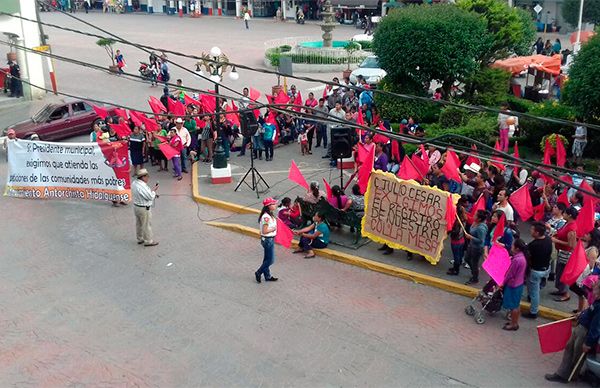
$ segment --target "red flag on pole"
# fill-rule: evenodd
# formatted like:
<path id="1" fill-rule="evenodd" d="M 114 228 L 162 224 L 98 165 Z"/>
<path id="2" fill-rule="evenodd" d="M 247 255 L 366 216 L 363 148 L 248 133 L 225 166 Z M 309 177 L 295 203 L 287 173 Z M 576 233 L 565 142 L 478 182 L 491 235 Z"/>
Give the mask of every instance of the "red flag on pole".
<path id="1" fill-rule="evenodd" d="M 233 113 L 238 109 L 234 109 L 228 105 L 226 105 L 226 113 L 227 111 L 226 118 L 234 125 L 238 125 L 236 126 L 240 127 L 239 114 L 237 113 Z"/>
<path id="2" fill-rule="evenodd" d="M 93 109 L 96 113 L 101 119 L 105 120 L 108 115 L 108 113 L 107 109 L 94 105 L 92 105 Z"/>
<path id="3" fill-rule="evenodd" d="M 564 167 L 566 163 L 567 154 L 561 137 L 560 136 L 556 136 L 556 160 L 557 166 L 562 167 Z"/>
<path id="4" fill-rule="evenodd" d="M 491 157 L 492 161 L 488 163 L 496 167 L 499 171 L 503 171 L 505 170 L 505 166 L 504 166 L 502 157 L 493 153 L 492 158 Z M 494 146 L 494 149 L 500 152 L 502 151 L 498 141 L 497 139 Z"/>
<path id="5" fill-rule="evenodd" d="M 360 190 L 361 194 L 365 193 L 367 189 L 369 180 L 373 167 L 374 163 L 375 147 L 371 147 L 368 151 L 368 153 L 365 157 L 362 164 L 359 168 L 358 175 L 358 183 Z"/>
<path id="6" fill-rule="evenodd" d="M 201 102 L 190 97 L 186 94 L 184 94 L 184 101 L 186 105 L 195 105 L 199 107 L 203 106 L 202 105 Z"/>
<path id="7" fill-rule="evenodd" d="M 293 108 L 294 111 L 299 112 L 301 111 L 303 103 L 300 90 L 298 92 L 295 97 L 293 104 L 298 106 Z"/>
<path id="8" fill-rule="evenodd" d="M 291 163 L 288 174 L 288 179 L 294 182 L 303 187 L 307 190 L 309 189 L 309 185 L 301 172 L 297 166 L 294 160 L 292 160 Z"/>
<path id="9" fill-rule="evenodd" d="M 544 153 L 543 160 L 543 164 L 547 165 L 551 165 L 551 158 L 554 154 L 554 150 L 550 143 L 548 136 L 545 141 Z"/>
<path id="10" fill-rule="evenodd" d="M 332 190 L 328 182 L 323 177 L 324 186 L 326 190 L 326 196 L 328 200 L 333 197 Z"/>
<path id="11" fill-rule="evenodd" d="M 127 111 L 125 109 L 119 108 L 115 108 L 114 111 L 116 115 L 121 117 L 125 120 L 127 121 L 128 119 Z"/>
<path id="12" fill-rule="evenodd" d="M 178 100 L 174 100 L 170 98 L 169 98 L 167 104 L 168 102 L 168 106 L 169 112 L 176 116 L 183 116 L 187 113 L 186 112 L 184 105 Z"/>
<path id="13" fill-rule="evenodd" d="M 571 336 L 572 330 L 572 319 L 569 318 L 538 326 L 537 329 L 541 352 L 545 354 L 557 352 L 564 350 Z"/>
<path id="14" fill-rule="evenodd" d="M 277 226 L 277 232 L 275 238 L 275 242 L 287 248 L 290 248 L 292 244 L 293 234 L 292 230 L 278 217 L 276 218 Z"/>
<path id="15" fill-rule="evenodd" d="M 567 207 L 571 206 L 570 205 L 570 204 L 568 196 L 569 187 L 565 187 L 562 193 L 558 196 L 557 201 L 558 203 L 562 203 Z M 560 176 L 560 180 L 567 183 L 572 184 L 573 184 L 573 182 L 572 177 L 568 175 Z"/>
<path id="16" fill-rule="evenodd" d="M 526 221 L 532 217 L 533 213 L 533 207 L 529 191 L 528 185 L 526 184 L 520 188 L 513 192 L 509 199 L 510 203 L 517 212 L 522 220 Z"/>
<path id="17" fill-rule="evenodd" d="M 429 156 L 423 144 L 421 144 L 420 147 L 421 154 L 421 158 L 425 163 L 427 167 L 427 171 L 423 174 L 425 175 L 428 172 L 430 167 L 430 163 Z"/>
<path id="18" fill-rule="evenodd" d="M 256 101 L 260 98 L 261 94 L 259 91 L 251 87 L 249 89 L 249 98 L 254 101 Z"/>
<path id="19" fill-rule="evenodd" d="M 150 96 L 148 102 L 153 113 L 158 114 L 166 113 L 167 111 L 162 102 L 155 97 L 154 96 Z"/>
<path id="20" fill-rule="evenodd" d="M 594 202 L 590 196 L 584 198 L 583 205 L 581 209 L 578 214 L 576 221 L 577 227 L 577 237 L 580 238 L 594 229 L 595 217 Z"/>
<path id="21" fill-rule="evenodd" d="M 426 176 L 429 171 L 430 167 L 428 161 L 424 160 L 415 154 L 414 153 L 410 159 L 413 163 L 416 169 L 420 172 L 421 176 Z"/>
<path id="22" fill-rule="evenodd" d="M 594 189 L 591 187 L 590 186 L 586 180 L 584 178 L 581 183 L 579 187 L 580 189 L 585 190 L 589 192 L 595 193 Z M 594 203 L 596 202 L 596 198 L 591 196 L 591 195 L 584 193 L 582 193 L 585 199 L 586 198 L 591 198 Z"/>
<path id="23" fill-rule="evenodd" d="M 167 143 L 162 143 L 158 145 L 161 152 L 162 152 L 167 159 L 167 160 L 171 160 L 174 156 L 179 155 L 181 153 Z"/>
<path id="24" fill-rule="evenodd" d="M 454 203 L 452 194 L 449 194 L 447 198 L 446 210 L 446 214 L 445 218 L 447 223 L 447 232 L 451 231 L 453 227 L 457 217 L 456 206 Z"/>
<path id="25" fill-rule="evenodd" d="M 474 222 L 475 216 L 478 210 L 485 210 L 486 206 L 485 205 L 485 198 L 482 193 L 477 200 L 472 207 L 472 208 L 467 217 L 469 224 L 471 224 Z"/>
<path id="26" fill-rule="evenodd" d="M 575 283 L 576 281 L 583 272 L 585 268 L 588 264 L 588 259 L 582 244 L 582 240 L 578 240 L 576 246 L 568 260 L 560 279 L 561 282 L 569 286 Z"/>
<path id="27" fill-rule="evenodd" d="M 533 213 L 534 211 L 533 217 L 535 221 L 541 221 L 544 219 L 545 213 L 545 203 L 543 202 L 533 207 Z"/>
<path id="28" fill-rule="evenodd" d="M 492 239 L 492 243 L 495 243 L 500 238 L 504 235 L 506 217 L 504 212 L 502 212 L 502 214 L 495 227 Z"/>
<path id="29" fill-rule="evenodd" d="M 400 179 L 407 180 L 414 180 L 418 182 L 422 181 L 422 176 L 420 172 L 419 172 L 411 159 L 406 156 L 403 161 L 397 174 Z"/>
<path id="30" fill-rule="evenodd" d="M 479 158 L 477 158 L 478 154 L 476 145 L 474 143 L 471 147 L 472 151 L 470 155 L 468 157 L 465 163 L 465 165 L 469 165 L 473 163 L 474 163 L 480 166 L 481 164 L 481 162 Z"/>
<path id="31" fill-rule="evenodd" d="M 462 182 L 459 172 L 460 162 L 455 152 L 449 147 L 446 154 L 446 160 L 441 170 L 444 174 L 446 178 L 454 180 L 457 182 Z"/>
<path id="32" fill-rule="evenodd" d="M 141 128 L 142 124 L 141 116 L 143 116 L 144 115 L 138 112 L 129 110 L 129 115 L 131 120 L 134 124 L 135 125 Z"/>
<path id="33" fill-rule="evenodd" d="M 392 159 L 398 161 L 396 162 L 400 162 L 400 153 L 399 144 L 397 140 L 392 140 L 391 145 L 391 155 Z"/>
<path id="34" fill-rule="evenodd" d="M 274 101 L 275 104 L 288 104 L 290 101 L 290 99 L 287 94 L 282 91 L 284 90 L 280 90 L 278 94 L 275 96 Z"/>
<path id="35" fill-rule="evenodd" d="M 126 137 L 130 135 L 131 131 L 130 126 L 124 123 L 112 123 L 114 124 L 110 124 L 110 127 L 114 129 L 116 133 L 119 137 Z"/>
<path id="36" fill-rule="evenodd" d="M 520 159 L 519 149 L 518 147 L 518 143 L 519 142 L 515 141 L 513 155 L 515 159 Z M 514 163 L 515 164 L 514 169 L 513 171 L 517 173 L 516 174 L 517 176 L 520 170 L 520 162 L 517 160 L 515 160 Z"/>

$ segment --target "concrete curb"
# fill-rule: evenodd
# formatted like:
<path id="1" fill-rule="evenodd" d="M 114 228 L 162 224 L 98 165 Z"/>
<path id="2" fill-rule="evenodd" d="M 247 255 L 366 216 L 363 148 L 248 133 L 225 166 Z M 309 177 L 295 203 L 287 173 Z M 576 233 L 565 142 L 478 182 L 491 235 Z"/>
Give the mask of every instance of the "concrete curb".
<path id="1" fill-rule="evenodd" d="M 198 172 L 198 164 L 197 162 L 192 165 L 192 196 L 195 202 L 202 203 L 211 206 L 227 210 L 235 213 L 244 214 L 258 214 L 261 212 L 257 209 L 256 209 L 228 202 L 214 199 L 207 197 L 199 195 Z"/>
<path id="2" fill-rule="evenodd" d="M 445 291 L 471 298 L 474 298 L 480 290 L 475 288 L 438 278 L 401 268 L 326 248 L 324 249 L 315 249 L 315 253 L 320 256 L 328 259 L 333 260 L 408 280 L 421 284 L 437 288 Z M 220 228 L 252 237 L 256 238 L 260 238 L 260 234 L 258 229 L 253 228 L 238 224 L 218 222 L 207 222 L 208 225 Z M 571 316 L 571 314 L 542 306 L 540 305 L 538 315 L 546 319 L 557 320 L 567 318 Z M 521 309 L 524 313 L 529 311 L 530 304 L 525 302 L 521 302 Z M 299 244 L 294 240 L 292 244 L 295 247 Z"/>

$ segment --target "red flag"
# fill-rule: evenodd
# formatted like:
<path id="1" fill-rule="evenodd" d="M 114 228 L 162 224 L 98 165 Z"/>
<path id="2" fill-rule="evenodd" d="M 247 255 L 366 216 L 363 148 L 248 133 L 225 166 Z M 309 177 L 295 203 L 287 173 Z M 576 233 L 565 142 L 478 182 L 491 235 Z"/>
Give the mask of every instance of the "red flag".
<path id="1" fill-rule="evenodd" d="M 287 248 L 291 247 L 293 237 L 293 233 L 291 229 L 278 217 L 276 218 L 277 226 L 277 232 L 275 238 L 275 242 Z"/>
<path id="2" fill-rule="evenodd" d="M 326 196 L 328 200 L 333 197 L 332 190 L 328 182 L 323 177 L 324 186 L 326 190 Z"/>
<path id="3" fill-rule="evenodd" d="M 148 102 L 153 113 L 157 114 L 161 114 L 167 112 L 166 108 L 162 103 L 162 102 L 155 97 L 154 96 L 150 96 Z"/>
<path id="4" fill-rule="evenodd" d="M 500 238 L 504 235 L 506 217 L 504 212 L 502 212 L 502 214 L 495 227 L 492 239 L 492 243 L 495 243 Z M 510 247 L 507 248 L 510 249 Z"/>
<path id="5" fill-rule="evenodd" d="M 169 112 L 176 116 L 184 116 L 186 113 L 184 105 L 178 100 L 174 100 L 170 97 L 168 100 L 168 106 Z"/>
<path id="6" fill-rule="evenodd" d="M 295 97 L 293 104 L 296 105 L 298 105 L 298 107 L 294 107 L 293 110 L 297 112 L 300 112 L 302 108 L 301 107 L 303 104 L 301 93 L 299 90 Z"/>
<path id="7" fill-rule="evenodd" d="M 479 158 L 477 158 L 478 154 L 476 145 L 474 143 L 471 148 L 472 150 L 471 154 L 468 157 L 465 163 L 465 165 L 469 165 L 473 163 L 474 163 L 480 166 L 481 164 L 481 162 Z"/>
<path id="8" fill-rule="evenodd" d="M 415 154 L 413 154 L 411 158 L 412 161 L 416 169 L 420 172 L 422 176 L 426 176 L 429 171 L 430 167 L 430 166 L 427 159 L 427 161 L 422 159 Z"/>
<path id="9" fill-rule="evenodd" d="M 392 140 L 391 145 L 391 155 L 392 159 L 397 161 L 400 162 L 400 152 L 399 145 L 397 140 Z"/>
<path id="10" fill-rule="evenodd" d="M 141 118 L 142 114 L 138 112 L 129 110 L 129 115 L 131 120 L 134 124 L 135 125 L 141 128 L 143 122 L 142 122 Z"/>
<path id="11" fill-rule="evenodd" d="M 454 203 L 452 194 L 449 194 L 447 198 L 446 211 L 445 219 L 447 223 L 447 230 L 449 233 L 452 229 L 456 220 L 457 214 L 456 210 L 456 206 Z"/>
<path id="12" fill-rule="evenodd" d="M 280 90 L 278 94 L 275 96 L 274 101 L 275 104 L 288 104 L 290 101 L 290 99 L 288 95 L 281 90 Z"/>
<path id="13" fill-rule="evenodd" d="M 161 142 L 163 143 L 167 143 L 168 142 L 168 138 L 164 136 L 159 135 L 155 133 L 154 136 L 157 139 Z"/>
<path id="14" fill-rule="evenodd" d="M 513 156 L 514 156 L 515 159 L 521 159 L 520 158 L 518 146 L 518 142 L 516 141 L 515 140 Z M 515 166 L 513 171 L 514 171 L 518 174 L 520 170 L 520 162 L 517 160 L 515 161 L 514 162 Z"/>
<path id="15" fill-rule="evenodd" d="M 125 109 L 119 108 L 115 108 L 114 111 L 116 115 L 121 117 L 125 119 L 127 122 L 128 118 L 127 112 Z"/>
<path id="16" fill-rule="evenodd" d="M 498 170 L 503 171 L 505 170 L 505 166 L 504 166 L 502 157 L 498 155 L 494 154 L 493 153 L 492 160 L 492 161 L 488 163 L 494 166 L 498 169 Z M 500 152 L 502 152 L 501 148 L 497 139 L 494 146 L 494 149 Z"/>
<path id="17" fill-rule="evenodd" d="M 545 141 L 544 153 L 543 160 L 543 164 L 550 166 L 551 164 L 551 158 L 554 154 L 554 150 L 550 143 L 548 136 Z"/>
<path id="18" fill-rule="evenodd" d="M 419 172 L 411 159 L 407 157 L 405 157 L 401 165 L 397 175 L 400 179 L 409 180 L 415 180 L 419 183 L 422 179 L 422 174 Z"/>
<path id="19" fill-rule="evenodd" d="M 274 96 L 267 94 L 265 96 L 268 102 L 268 104 L 272 104 L 276 103 L 274 101 Z"/>
<path id="20" fill-rule="evenodd" d="M 291 163 L 288 174 L 288 179 L 294 182 L 303 187 L 307 190 L 309 189 L 309 185 L 301 172 L 297 166 L 294 160 L 292 160 Z"/>
<path id="21" fill-rule="evenodd" d="M 162 152 L 167 159 L 167 160 L 171 160 L 174 156 L 179 155 L 181 153 L 167 143 L 162 143 L 158 145 L 161 152 Z"/>
<path id="22" fill-rule="evenodd" d="M 571 206 L 570 205 L 568 194 L 569 188 L 565 187 L 562 193 L 558 196 L 557 201 L 558 203 L 562 203 L 567 207 Z M 567 183 L 572 184 L 573 184 L 573 181 L 571 177 L 572 176 L 566 175 L 560 177 L 560 180 Z"/>
<path id="23" fill-rule="evenodd" d="M 190 97 L 186 94 L 184 94 L 184 101 L 186 105 L 195 105 L 199 107 L 201 107 L 201 102 Z"/>
<path id="24" fill-rule="evenodd" d="M 249 98 L 254 101 L 256 101 L 260 98 L 261 94 L 259 91 L 251 87 L 249 89 Z"/>
<path id="25" fill-rule="evenodd" d="M 357 161 L 359 164 L 363 163 L 365 159 L 368 155 L 368 151 L 364 144 L 359 142 L 358 144 L 357 153 L 357 158 L 356 156 Z"/>
<path id="26" fill-rule="evenodd" d="M 592 193 L 596 193 L 595 192 L 591 186 L 590 188 L 590 186 L 584 178 L 581 183 L 579 187 L 581 189 Z M 591 195 L 584 193 L 582 193 L 585 199 L 586 198 L 591 198 L 594 203 L 596 202 L 596 198 L 591 196 Z"/>
<path id="27" fill-rule="evenodd" d="M 390 140 L 387 136 L 376 133 L 373 137 L 373 142 L 376 143 L 380 143 L 385 144 Z"/>
<path id="28" fill-rule="evenodd" d="M 358 186 L 359 184 L 361 194 L 365 193 L 367 189 L 370 176 L 374 165 L 375 147 L 371 147 L 368 151 L 368 153 L 365 157 L 362 164 L 359 168 L 358 175 Z"/>
<path id="29" fill-rule="evenodd" d="M 119 137 L 126 137 L 130 135 L 131 131 L 130 126 L 124 123 L 118 123 L 114 124 L 110 124 L 110 127 L 114 129 L 116 133 Z"/>
<path id="30" fill-rule="evenodd" d="M 226 112 L 231 112 L 226 114 L 226 118 L 234 125 L 237 125 L 239 128 L 240 126 L 239 115 L 238 113 L 232 113 L 238 109 L 234 109 L 228 105 L 226 105 Z"/>
<path id="31" fill-rule="evenodd" d="M 214 113 L 216 110 L 216 96 L 209 93 L 214 93 L 214 91 L 208 90 L 208 94 L 204 94 L 200 95 L 200 101 L 201 101 L 204 112 L 205 113 Z"/>
<path id="32" fill-rule="evenodd" d="M 322 97 L 325 99 L 327 99 L 327 94 L 332 87 L 330 85 L 326 85 L 323 91 L 323 93 Z"/>
<path id="33" fill-rule="evenodd" d="M 107 109 L 94 105 L 92 105 L 93 109 L 96 113 L 101 119 L 105 120 L 108 115 L 108 113 Z"/>
<path id="34" fill-rule="evenodd" d="M 365 124 L 363 115 L 362 110 L 358 109 L 360 110 L 357 113 L 357 117 L 356 122 L 359 126 L 360 125 L 364 126 Z"/>
<path id="35" fill-rule="evenodd" d="M 566 319 L 554 322 L 553 322 L 538 326 L 537 329 L 541 352 L 545 354 L 549 353 L 558 352 L 564 350 L 571 336 L 572 330 L 572 319 Z"/>
<path id="36" fill-rule="evenodd" d="M 467 216 L 467 217 L 469 224 L 473 224 L 476 214 L 478 210 L 485 210 L 486 206 L 485 202 L 485 198 L 482 193 L 472 207 L 471 211 L 470 212 Z"/>
<path id="37" fill-rule="evenodd" d="M 441 169 L 444 174 L 446 178 L 454 180 L 457 182 L 462 182 L 459 172 L 460 162 L 455 152 L 449 147 L 446 154 L 446 161 Z"/>
<path id="38" fill-rule="evenodd" d="M 152 132 L 158 130 L 161 126 L 155 121 L 146 117 L 147 116 L 143 115 L 140 118 L 145 127 L 146 130 Z"/>
<path id="39" fill-rule="evenodd" d="M 427 166 L 427 170 L 424 174 L 424 175 L 429 171 L 430 165 L 430 161 L 429 156 L 423 144 L 420 145 L 421 158 L 425 163 Z"/>
<path id="40" fill-rule="evenodd" d="M 522 220 L 526 221 L 532 217 L 533 213 L 533 207 L 529 191 L 528 185 L 526 184 L 513 192 L 509 199 L 510 203 L 517 212 Z"/>
<path id="41" fill-rule="evenodd" d="M 588 264 L 587 256 L 581 240 L 578 240 L 576 246 L 568 260 L 560 279 L 561 282 L 569 286 L 575 283 L 584 270 Z"/>
<path id="42" fill-rule="evenodd" d="M 583 205 L 581 209 L 578 214 L 576 221 L 577 227 L 577 237 L 580 238 L 594 229 L 595 217 L 594 206 L 594 202 L 590 196 L 584 198 Z"/>
<path id="43" fill-rule="evenodd" d="M 545 213 L 545 203 L 543 202 L 533 207 L 533 213 L 534 211 L 533 217 L 535 221 L 541 221 L 544 219 Z"/>
<path id="44" fill-rule="evenodd" d="M 556 138 L 556 160 L 557 166 L 562 167 L 566 166 L 565 165 L 567 156 L 565 148 L 561 137 L 557 135 Z"/>

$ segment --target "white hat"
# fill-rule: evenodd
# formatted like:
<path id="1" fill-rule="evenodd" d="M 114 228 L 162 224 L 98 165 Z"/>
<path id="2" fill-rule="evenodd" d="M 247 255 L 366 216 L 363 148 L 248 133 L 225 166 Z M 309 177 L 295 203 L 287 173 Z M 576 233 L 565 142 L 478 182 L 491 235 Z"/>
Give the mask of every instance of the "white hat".
<path id="1" fill-rule="evenodd" d="M 150 174 L 147 172 L 147 169 L 143 168 L 137 171 L 136 176 L 138 179 Z"/>
<path id="2" fill-rule="evenodd" d="M 480 172 L 481 167 L 477 164 L 476 163 L 472 163 L 468 165 L 463 166 L 465 167 L 463 168 L 468 171 L 470 171 L 476 174 Z"/>
<path id="3" fill-rule="evenodd" d="M 178 117 L 175 121 L 175 123 L 183 123 L 183 119 L 180 117 Z"/>

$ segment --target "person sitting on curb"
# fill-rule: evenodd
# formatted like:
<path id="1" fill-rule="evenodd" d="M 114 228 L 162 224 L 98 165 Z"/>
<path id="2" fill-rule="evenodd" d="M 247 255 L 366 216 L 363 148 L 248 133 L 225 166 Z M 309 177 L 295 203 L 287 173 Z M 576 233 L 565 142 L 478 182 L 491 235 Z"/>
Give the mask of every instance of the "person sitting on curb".
<path id="1" fill-rule="evenodd" d="M 308 252 L 304 257 L 305 259 L 316 257 L 313 249 L 321 249 L 326 248 L 329 242 L 330 229 L 324 221 L 323 216 L 317 212 L 313 217 L 314 223 L 300 230 L 294 231 L 294 234 L 301 237 L 298 249 L 293 252 L 296 253 Z"/>

